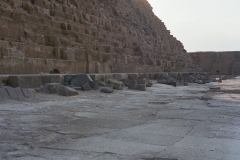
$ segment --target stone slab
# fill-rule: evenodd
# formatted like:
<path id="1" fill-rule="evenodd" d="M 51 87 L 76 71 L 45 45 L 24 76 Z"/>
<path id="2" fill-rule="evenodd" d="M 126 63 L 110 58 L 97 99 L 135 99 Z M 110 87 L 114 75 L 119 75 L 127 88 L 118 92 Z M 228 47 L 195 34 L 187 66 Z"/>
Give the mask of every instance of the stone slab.
<path id="1" fill-rule="evenodd" d="M 89 75 L 85 74 L 79 74 L 75 76 L 71 79 L 70 86 L 76 87 L 80 87 L 89 82 L 89 81 L 93 81 Z"/>
<path id="2" fill-rule="evenodd" d="M 2 87 L 6 90 L 11 98 L 12 99 L 19 100 L 19 98 L 14 88 L 12 87 L 6 86 Z"/>
<path id="3" fill-rule="evenodd" d="M 15 88 L 15 91 L 18 96 L 20 100 L 24 99 L 25 97 L 21 89 L 22 88 Z"/>
<path id="4" fill-rule="evenodd" d="M 86 83 L 80 88 L 84 91 L 91 91 L 92 89 L 90 85 L 88 84 L 90 83 Z"/>
<path id="5" fill-rule="evenodd" d="M 30 90 L 26 88 L 23 88 L 21 89 L 23 93 L 26 98 L 30 98 L 32 96 Z"/>
<path id="6" fill-rule="evenodd" d="M 0 88 L 0 94 L 3 99 L 11 99 L 11 98 L 5 88 Z"/>

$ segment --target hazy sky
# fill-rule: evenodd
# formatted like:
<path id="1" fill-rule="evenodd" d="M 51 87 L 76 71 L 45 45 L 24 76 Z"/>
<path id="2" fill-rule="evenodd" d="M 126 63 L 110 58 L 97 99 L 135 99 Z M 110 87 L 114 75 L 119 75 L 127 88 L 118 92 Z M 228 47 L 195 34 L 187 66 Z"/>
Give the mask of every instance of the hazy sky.
<path id="1" fill-rule="evenodd" d="M 176 38 L 182 42 L 185 48 L 188 52 L 197 51 L 240 51 L 240 0 L 148 0 L 150 4 L 151 4 L 156 15 L 164 22 L 166 26 Z"/>

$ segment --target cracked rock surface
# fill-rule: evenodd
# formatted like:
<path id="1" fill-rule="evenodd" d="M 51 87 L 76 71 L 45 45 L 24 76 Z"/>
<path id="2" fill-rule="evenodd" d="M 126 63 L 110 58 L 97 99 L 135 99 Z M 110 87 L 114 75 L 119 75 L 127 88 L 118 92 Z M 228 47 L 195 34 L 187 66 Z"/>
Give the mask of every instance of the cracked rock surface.
<path id="1" fill-rule="evenodd" d="M 100 93 L 99 91 L 93 91 L 85 92 L 79 91 L 79 95 L 72 97 L 63 97 L 56 95 L 49 95 L 37 93 L 32 97 L 23 101 L 8 100 L 0 102 L 0 159 L 13 160 L 53 160 L 58 159 L 77 160 L 81 159 L 88 160 L 130 160 L 153 159 L 156 157 L 183 160 L 233 160 L 240 159 L 240 96 L 239 92 L 227 92 L 230 91 L 240 89 L 240 78 L 227 80 L 222 83 L 198 84 L 194 84 L 187 86 L 176 87 L 155 83 L 145 92 L 125 89 L 123 90 L 117 90 L 111 94 Z M 209 88 L 214 85 L 221 88 L 222 92 L 211 92 Z"/>

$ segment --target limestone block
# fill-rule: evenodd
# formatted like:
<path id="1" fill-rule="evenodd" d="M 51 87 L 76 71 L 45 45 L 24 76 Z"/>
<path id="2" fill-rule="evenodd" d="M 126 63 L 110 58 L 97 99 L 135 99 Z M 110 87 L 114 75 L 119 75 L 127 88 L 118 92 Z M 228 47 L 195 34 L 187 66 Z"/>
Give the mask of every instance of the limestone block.
<path id="1" fill-rule="evenodd" d="M 66 60 L 75 61 L 75 54 L 73 49 L 69 48 L 63 48 L 61 51 L 61 59 Z"/>
<path id="2" fill-rule="evenodd" d="M 8 84 L 13 87 L 16 88 L 16 87 L 27 88 L 37 88 L 41 86 L 42 84 L 42 79 L 41 75 L 28 75 L 30 76 L 24 75 L 26 76 L 9 76 L 9 79 Z"/>

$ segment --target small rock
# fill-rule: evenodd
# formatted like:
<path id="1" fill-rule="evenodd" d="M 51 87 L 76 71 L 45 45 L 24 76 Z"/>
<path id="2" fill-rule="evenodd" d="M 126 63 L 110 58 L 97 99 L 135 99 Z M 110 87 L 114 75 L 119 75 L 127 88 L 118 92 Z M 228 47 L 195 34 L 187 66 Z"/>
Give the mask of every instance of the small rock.
<path id="1" fill-rule="evenodd" d="M 107 86 L 105 86 L 100 88 L 100 92 L 107 93 L 113 93 L 114 91 L 113 86 L 111 85 Z"/>
<path id="2" fill-rule="evenodd" d="M 220 92 L 221 90 L 221 88 L 216 86 L 211 86 L 210 89 L 210 91 L 216 92 Z"/>
<path id="3" fill-rule="evenodd" d="M 85 83 L 82 87 L 81 85 L 81 89 L 84 91 L 91 91 L 92 89 L 90 85 L 88 84 L 90 83 Z"/>

